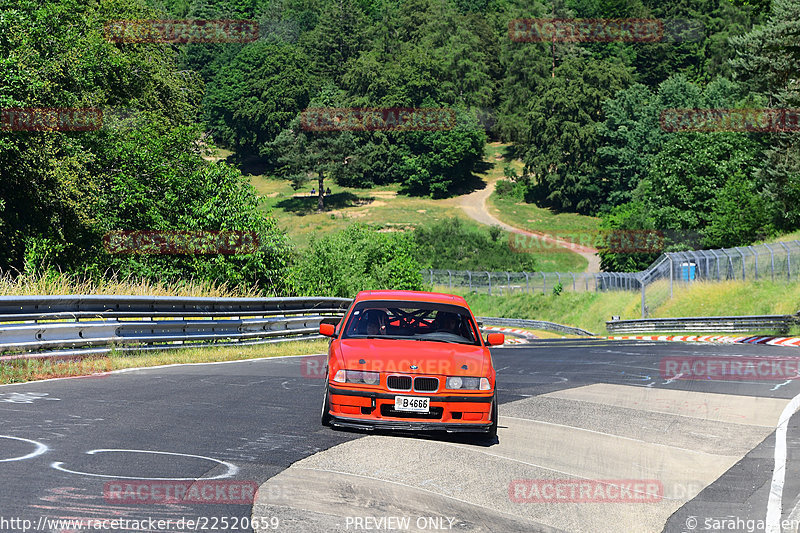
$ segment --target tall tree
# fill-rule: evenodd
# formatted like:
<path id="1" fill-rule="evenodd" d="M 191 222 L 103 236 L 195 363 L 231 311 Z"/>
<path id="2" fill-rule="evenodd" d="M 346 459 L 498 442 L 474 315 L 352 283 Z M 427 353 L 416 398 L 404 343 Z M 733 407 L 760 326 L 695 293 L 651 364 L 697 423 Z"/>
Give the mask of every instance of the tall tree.
<path id="1" fill-rule="evenodd" d="M 303 130 L 299 115 L 276 138 L 273 145 L 283 175 L 292 181 L 294 188 L 298 189 L 313 178 L 317 180 L 318 199 L 317 208 L 320 212 L 324 209 L 325 179 L 331 179 L 335 181 L 351 173 L 356 164 L 351 161 L 356 149 L 356 145 L 353 136 L 350 132 L 324 132 Z"/>
<path id="2" fill-rule="evenodd" d="M 767 106 L 778 108 L 800 108 L 800 86 L 797 73 L 800 62 L 800 4 L 793 0 L 773 0 L 772 7 L 767 23 L 754 29 L 745 36 L 730 39 L 738 54 L 731 62 L 737 77 L 752 90 L 764 95 Z M 794 132 L 771 134 L 757 175 L 767 186 L 767 193 L 780 207 L 777 211 L 779 215 L 775 225 L 784 230 L 800 229 L 800 137 Z"/>
<path id="3" fill-rule="evenodd" d="M 526 116 L 528 127 L 523 159 L 526 171 L 532 178 L 531 198 L 542 204 L 561 210 L 572 210 L 582 213 L 594 213 L 602 202 L 601 187 L 598 181 L 597 149 L 599 144 L 596 124 L 603 119 L 602 103 L 631 82 L 631 76 L 627 69 L 618 64 L 583 60 L 571 57 L 556 68 L 555 77 L 548 79 L 538 87 L 535 96 L 529 104 Z"/>

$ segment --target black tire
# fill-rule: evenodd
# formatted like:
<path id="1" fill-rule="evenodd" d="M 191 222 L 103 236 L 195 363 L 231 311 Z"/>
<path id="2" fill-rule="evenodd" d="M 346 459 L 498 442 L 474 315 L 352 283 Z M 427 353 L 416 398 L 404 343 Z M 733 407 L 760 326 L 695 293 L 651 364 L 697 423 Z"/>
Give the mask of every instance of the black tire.
<path id="1" fill-rule="evenodd" d="M 496 394 L 492 401 L 491 416 L 492 425 L 487 433 L 487 438 L 491 440 L 495 440 L 497 436 L 498 424 L 498 412 L 497 399 Z"/>
<path id="2" fill-rule="evenodd" d="M 321 414 L 321 424 L 327 427 L 331 425 L 330 405 L 329 396 L 329 392 L 326 384 Z"/>

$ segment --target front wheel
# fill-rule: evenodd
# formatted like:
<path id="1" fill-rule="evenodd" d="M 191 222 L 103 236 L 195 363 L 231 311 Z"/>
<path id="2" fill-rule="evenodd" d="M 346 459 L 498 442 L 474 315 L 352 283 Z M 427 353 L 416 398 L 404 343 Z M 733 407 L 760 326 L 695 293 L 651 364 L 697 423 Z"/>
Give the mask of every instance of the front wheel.
<path id="1" fill-rule="evenodd" d="M 330 410 L 330 406 L 328 386 L 326 384 L 321 414 L 321 424 L 324 426 L 330 426 L 331 419 Z"/>

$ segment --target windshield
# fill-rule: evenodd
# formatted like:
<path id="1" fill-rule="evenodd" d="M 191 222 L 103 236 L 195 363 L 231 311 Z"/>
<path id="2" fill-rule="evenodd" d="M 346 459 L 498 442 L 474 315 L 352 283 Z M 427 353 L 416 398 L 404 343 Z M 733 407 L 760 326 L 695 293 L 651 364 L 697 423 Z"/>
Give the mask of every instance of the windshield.
<path id="1" fill-rule="evenodd" d="M 404 301 L 364 301 L 356 304 L 345 327 L 343 338 L 396 338 L 475 345 L 480 345 L 470 313 L 466 308 L 452 305 Z"/>

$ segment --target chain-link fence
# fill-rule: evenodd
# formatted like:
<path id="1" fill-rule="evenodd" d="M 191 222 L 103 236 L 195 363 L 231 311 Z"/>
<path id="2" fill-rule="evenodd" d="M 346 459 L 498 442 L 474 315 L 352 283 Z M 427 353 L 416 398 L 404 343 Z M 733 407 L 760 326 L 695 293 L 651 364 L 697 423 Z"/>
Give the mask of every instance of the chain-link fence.
<path id="1" fill-rule="evenodd" d="M 548 293 L 559 287 L 563 290 L 582 291 L 592 291 L 601 290 L 602 282 L 599 278 L 605 274 L 561 272 L 499 272 L 477 271 L 439 270 L 423 270 L 422 275 L 424 280 L 432 286 L 451 289 L 456 288 L 463 288 L 473 291 L 497 295 L 507 294 L 513 292 L 537 292 Z"/>
<path id="2" fill-rule="evenodd" d="M 673 296 L 675 291 L 697 282 L 720 282 L 730 280 L 745 280 L 800 281 L 800 240 L 725 249 L 672 252 L 663 254 L 646 270 L 633 273 L 613 272 L 591 273 L 553 272 L 505 272 L 438 270 L 422 270 L 423 279 L 433 286 L 450 289 L 459 288 L 496 295 L 518 292 L 600 291 L 613 290 L 642 291 L 642 316 L 647 317 L 648 302 L 653 306 L 662 303 Z"/>

